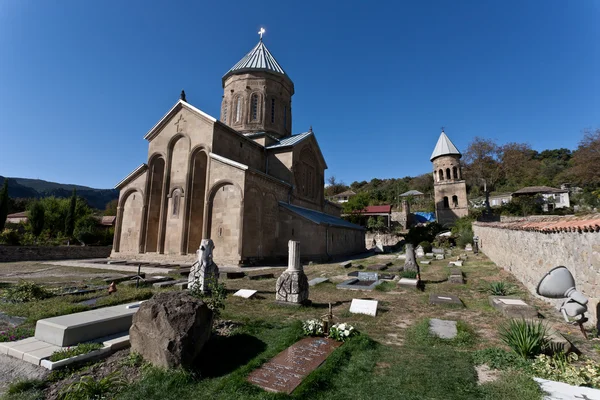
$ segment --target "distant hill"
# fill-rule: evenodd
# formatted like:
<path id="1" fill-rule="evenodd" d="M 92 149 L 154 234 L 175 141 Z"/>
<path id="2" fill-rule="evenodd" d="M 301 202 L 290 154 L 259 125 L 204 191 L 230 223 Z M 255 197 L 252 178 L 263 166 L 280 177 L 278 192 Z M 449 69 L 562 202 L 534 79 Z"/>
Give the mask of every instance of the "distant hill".
<path id="1" fill-rule="evenodd" d="M 3 185 L 5 179 L 8 179 L 9 185 L 9 196 L 12 198 L 40 198 L 52 196 L 62 198 L 67 198 L 71 196 L 73 188 L 77 190 L 77 194 L 86 200 L 89 206 L 98 209 L 103 210 L 108 202 L 118 198 L 119 192 L 114 189 L 96 189 L 84 186 L 69 184 L 64 184 L 35 179 L 6 177 L 0 176 L 0 185 Z"/>

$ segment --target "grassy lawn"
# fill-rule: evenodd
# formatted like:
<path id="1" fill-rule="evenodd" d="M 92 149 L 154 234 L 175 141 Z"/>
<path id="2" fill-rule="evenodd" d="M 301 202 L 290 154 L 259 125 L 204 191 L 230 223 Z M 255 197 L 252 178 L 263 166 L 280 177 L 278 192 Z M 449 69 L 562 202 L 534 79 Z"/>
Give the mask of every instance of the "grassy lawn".
<path id="1" fill-rule="evenodd" d="M 377 256 L 354 261 L 352 268 L 344 269 L 336 263 L 311 265 L 304 268 L 309 278 L 326 277 L 331 281 L 310 288 L 311 306 L 294 308 L 274 304 L 275 280 L 224 280 L 230 294 L 242 288 L 259 290 L 254 300 L 228 296 L 221 319 L 233 321 L 237 327 L 229 335 L 213 337 L 207 345 L 196 369 L 191 371 L 167 371 L 147 366 L 140 366 L 138 375 L 117 391 L 117 399 L 191 399 L 200 398 L 233 399 L 307 398 L 316 399 L 370 399 L 374 398 L 415 399 L 541 399 L 541 394 L 536 385 L 527 374 L 508 371 L 499 373 L 499 379 L 490 383 L 478 384 L 475 356 L 477 350 L 503 346 L 498 336 L 498 326 L 506 319 L 489 306 L 487 293 L 480 290 L 492 281 L 506 281 L 515 285 L 518 296 L 537 306 L 550 322 L 560 321 L 556 312 L 532 298 L 524 288 L 507 273 L 497 267 L 482 255 L 471 255 L 462 269 L 466 278 L 466 285 L 457 285 L 447 282 L 448 260 L 433 261 L 430 265 L 422 266 L 422 278 L 427 283 L 423 292 L 399 287 L 391 282 L 372 292 L 339 290 L 334 285 L 348 278 L 346 274 L 369 265 L 391 261 L 398 265 L 404 261 Z M 339 348 L 290 395 L 269 393 L 245 381 L 248 374 L 302 337 L 301 320 L 320 317 L 327 312 L 328 304 L 332 304 L 336 322 L 348 322 L 362 333 Z M 1 304 L 0 310 L 27 317 L 32 322 L 41 317 L 77 311 L 74 300 L 80 301 L 86 297 L 67 296 L 27 304 Z M 458 321 L 459 335 L 455 340 L 447 341 L 430 337 L 428 331 L 428 318 L 437 318 Z M 98 306 L 130 301 L 151 296 L 153 290 L 119 287 L 117 294 L 100 300 Z M 378 317 L 348 313 L 352 298 L 379 300 Z M 450 308 L 428 304 L 430 293 L 457 295 L 463 302 L 466 308 Z M 38 398 L 49 390 L 46 383 L 46 392 L 34 388 L 25 393 L 6 395 L 6 399 Z M 561 330 L 571 341 L 578 336 L 566 325 Z M 74 372 L 77 377 L 88 373 L 86 368 Z M 274 268 L 276 276 L 283 270 Z"/>

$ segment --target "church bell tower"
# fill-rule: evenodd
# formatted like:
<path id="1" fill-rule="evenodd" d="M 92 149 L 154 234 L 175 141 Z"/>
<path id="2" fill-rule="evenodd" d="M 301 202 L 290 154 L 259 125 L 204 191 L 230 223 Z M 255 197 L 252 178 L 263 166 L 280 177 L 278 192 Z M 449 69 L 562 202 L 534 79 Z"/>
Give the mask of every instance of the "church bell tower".
<path id="1" fill-rule="evenodd" d="M 220 121 L 244 134 L 251 134 L 266 133 L 279 139 L 291 135 L 292 122 L 291 103 L 291 98 L 294 93 L 294 84 L 266 47 L 262 38 L 264 31 L 261 27 L 259 43 L 223 76 L 222 81 L 224 91 L 222 103 Z"/>
<path id="2" fill-rule="evenodd" d="M 461 217 L 468 215 L 468 205 L 465 180 L 463 179 L 460 159 L 462 155 L 448 137 L 442 129 L 440 136 L 430 159 L 433 165 L 434 192 L 436 216 L 437 222 L 445 226 L 452 225 L 455 220 Z"/>

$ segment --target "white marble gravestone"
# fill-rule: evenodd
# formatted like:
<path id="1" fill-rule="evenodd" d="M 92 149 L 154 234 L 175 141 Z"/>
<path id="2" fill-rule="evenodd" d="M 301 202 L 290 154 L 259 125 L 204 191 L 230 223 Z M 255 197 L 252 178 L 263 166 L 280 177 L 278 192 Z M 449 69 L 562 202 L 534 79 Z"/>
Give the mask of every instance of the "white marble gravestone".
<path id="1" fill-rule="evenodd" d="M 364 314 L 372 316 L 376 316 L 377 311 L 378 301 L 374 300 L 353 299 L 351 303 L 350 310 L 351 313 Z"/>
<path id="2" fill-rule="evenodd" d="M 232 295 L 235 296 L 245 298 L 247 299 L 253 297 L 257 292 L 257 290 L 241 289 L 236 292 Z"/>

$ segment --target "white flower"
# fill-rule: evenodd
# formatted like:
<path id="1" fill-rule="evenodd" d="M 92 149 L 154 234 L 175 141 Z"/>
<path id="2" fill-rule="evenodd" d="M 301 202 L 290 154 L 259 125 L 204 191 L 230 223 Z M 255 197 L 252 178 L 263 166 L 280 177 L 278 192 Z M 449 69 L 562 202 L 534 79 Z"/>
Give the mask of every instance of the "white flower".
<path id="1" fill-rule="evenodd" d="M 341 330 L 345 330 L 346 329 L 346 325 L 345 324 L 341 324 L 337 327 Z"/>
<path id="2" fill-rule="evenodd" d="M 349 336 L 350 332 L 349 330 L 345 330 L 344 333 L 346 336 Z"/>

